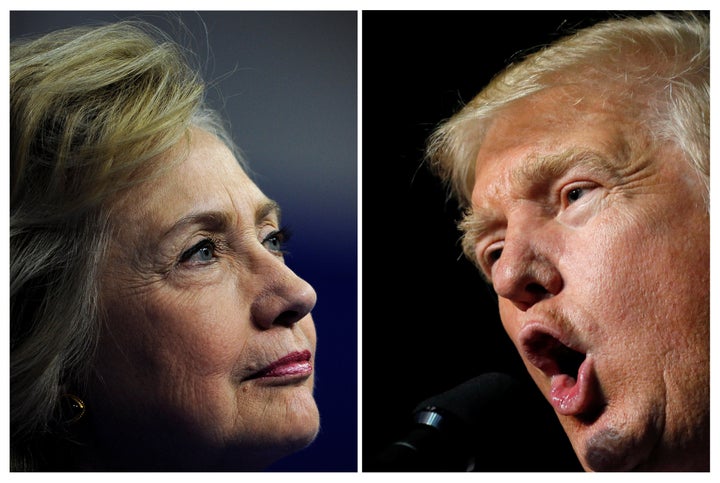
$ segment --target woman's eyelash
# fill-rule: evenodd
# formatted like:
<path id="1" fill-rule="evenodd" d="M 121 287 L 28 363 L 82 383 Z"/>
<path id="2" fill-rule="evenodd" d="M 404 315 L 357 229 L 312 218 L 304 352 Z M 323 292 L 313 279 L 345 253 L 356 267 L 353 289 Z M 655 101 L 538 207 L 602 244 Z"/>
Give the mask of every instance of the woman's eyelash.
<path id="1" fill-rule="evenodd" d="M 214 256 L 217 247 L 216 243 L 213 239 L 209 238 L 205 238 L 199 242 L 192 247 L 181 254 L 179 261 L 181 263 L 189 261 L 193 256 L 205 253 L 210 257 Z"/>
<path id="2" fill-rule="evenodd" d="M 270 233 L 262 240 L 262 244 L 271 251 L 279 253 L 284 254 L 286 253 L 285 246 L 291 238 L 291 230 L 287 227 L 283 227 L 278 230 L 276 230 Z"/>
<path id="3" fill-rule="evenodd" d="M 202 263 L 206 263 L 212 261 L 218 248 L 218 243 L 213 239 L 208 237 L 201 240 L 190 248 L 183 252 L 178 259 L 178 263 L 186 263 L 197 257 L 197 262 Z M 291 232 L 289 228 L 284 227 L 268 234 L 261 242 L 269 251 L 280 254 L 286 254 L 285 246 L 291 238 Z"/>

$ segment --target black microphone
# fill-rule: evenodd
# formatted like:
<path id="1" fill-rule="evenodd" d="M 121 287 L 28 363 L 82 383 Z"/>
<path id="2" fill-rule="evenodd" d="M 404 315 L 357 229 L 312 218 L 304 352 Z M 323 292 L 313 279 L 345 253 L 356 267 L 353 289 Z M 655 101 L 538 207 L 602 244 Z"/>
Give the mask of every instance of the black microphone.
<path id="1" fill-rule="evenodd" d="M 376 471 L 477 471 L 479 453 L 492 460 L 497 458 L 492 453 L 502 454 L 496 445 L 508 435 L 503 425 L 514 416 L 506 413 L 515 411 L 521 398 L 520 383 L 510 376 L 500 373 L 487 373 L 471 379 L 447 391 L 431 397 L 417 405 L 413 413 L 413 421 L 406 435 L 388 446 L 376 459 L 374 465 Z"/>

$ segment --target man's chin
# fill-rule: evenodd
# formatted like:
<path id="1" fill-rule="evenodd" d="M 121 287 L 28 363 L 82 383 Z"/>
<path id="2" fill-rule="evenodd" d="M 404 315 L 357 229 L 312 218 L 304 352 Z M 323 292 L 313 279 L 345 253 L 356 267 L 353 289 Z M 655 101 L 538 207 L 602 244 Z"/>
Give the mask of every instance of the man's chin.
<path id="1" fill-rule="evenodd" d="M 639 465 L 648 461 L 651 450 L 653 438 L 647 433 L 640 437 L 632 435 L 629 431 L 623 431 L 623 426 L 602 426 L 596 422 L 596 424 L 584 427 L 582 433 L 576 432 L 570 434 L 570 439 L 577 456 L 584 469 L 591 472 L 625 472 L 637 470 Z"/>

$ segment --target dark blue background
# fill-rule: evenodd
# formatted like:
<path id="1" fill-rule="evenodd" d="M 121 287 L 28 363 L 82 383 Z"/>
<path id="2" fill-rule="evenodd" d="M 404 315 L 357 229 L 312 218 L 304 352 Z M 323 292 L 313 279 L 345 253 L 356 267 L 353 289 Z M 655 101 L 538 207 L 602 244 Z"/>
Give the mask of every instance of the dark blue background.
<path id="1" fill-rule="evenodd" d="M 205 12 L 55 11 L 10 12 L 10 38 L 76 25 L 138 17 L 163 28 L 197 53 L 210 86 L 209 99 L 231 122 L 233 134 L 255 174 L 254 180 L 266 194 L 281 204 L 284 222 L 293 232 L 286 263 L 317 290 L 319 300 L 313 313 L 317 328 L 316 397 L 321 415 L 321 431 L 314 445 L 276 464 L 272 471 L 357 471 L 357 463 L 357 115 L 357 12 L 237 12 L 209 11 Z"/>

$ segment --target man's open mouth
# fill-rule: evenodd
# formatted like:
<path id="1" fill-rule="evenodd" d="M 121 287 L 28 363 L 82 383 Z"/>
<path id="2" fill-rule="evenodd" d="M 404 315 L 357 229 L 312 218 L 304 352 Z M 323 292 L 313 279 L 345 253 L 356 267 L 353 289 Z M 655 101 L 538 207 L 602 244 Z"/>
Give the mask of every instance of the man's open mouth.
<path id="1" fill-rule="evenodd" d="M 603 405 L 594 369 L 594 363 L 592 357 L 578 348 L 574 348 L 564 343 L 557 337 L 541 327 L 534 325 L 524 328 L 520 335 L 520 343 L 525 359 L 545 374 L 550 380 L 550 392 L 546 396 L 555 409 L 559 414 L 587 419 L 594 419 Z"/>

